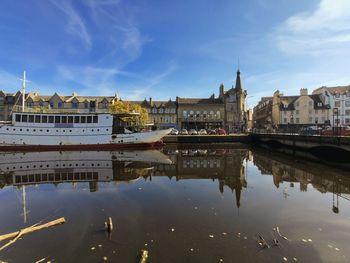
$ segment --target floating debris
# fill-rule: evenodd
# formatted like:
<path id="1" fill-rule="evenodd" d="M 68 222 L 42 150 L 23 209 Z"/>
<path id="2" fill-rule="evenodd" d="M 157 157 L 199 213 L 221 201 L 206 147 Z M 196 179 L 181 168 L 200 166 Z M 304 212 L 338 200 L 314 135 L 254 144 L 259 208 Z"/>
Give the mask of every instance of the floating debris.
<path id="1" fill-rule="evenodd" d="M 219 259 L 219 262 L 223 262 L 224 260 L 223 259 Z"/>
<path id="2" fill-rule="evenodd" d="M 142 250 L 141 253 L 140 263 L 146 263 L 148 256 L 148 251 L 146 250 Z"/>
<path id="3" fill-rule="evenodd" d="M 176 230 L 173 228 L 172 227 L 171 232 L 174 232 Z"/>
<path id="4" fill-rule="evenodd" d="M 195 250 L 192 248 L 190 248 L 190 251 L 193 252 Z"/>
<path id="5" fill-rule="evenodd" d="M 330 248 L 333 248 L 333 246 L 328 244 L 329 249 Z"/>
<path id="6" fill-rule="evenodd" d="M 308 242 L 312 242 L 312 239 L 308 239 Z"/>
<path id="7" fill-rule="evenodd" d="M 285 236 L 281 235 L 280 231 L 278 226 L 277 225 L 276 230 L 279 236 L 283 238 L 284 239 L 289 241 L 289 239 Z"/>
<path id="8" fill-rule="evenodd" d="M 263 248 L 270 248 L 270 246 L 266 241 L 261 235 L 257 236 L 259 237 L 259 245 Z"/>
<path id="9" fill-rule="evenodd" d="M 295 262 L 299 261 L 298 260 L 298 259 L 294 257 L 293 260 Z"/>
<path id="10" fill-rule="evenodd" d="M 214 235 L 209 235 L 210 238 L 214 238 Z"/>
<path id="11" fill-rule="evenodd" d="M 307 242 L 307 240 L 306 239 L 302 239 L 303 242 Z"/>
<path id="12" fill-rule="evenodd" d="M 284 262 L 285 261 L 287 261 L 289 260 L 285 257 L 283 257 Z"/>
<path id="13" fill-rule="evenodd" d="M 103 258 L 104 261 L 107 261 L 107 257 L 105 255 Z"/>
<path id="14" fill-rule="evenodd" d="M 340 251 L 340 249 L 339 248 L 335 248 L 336 251 Z"/>
<path id="15" fill-rule="evenodd" d="M 148 244 L 147 243 L 144 244 L 147 248 Z"/>
<path id="16" fill-rule="evenodd" d="M 96 247 L 92 247 L 90 248 L 92 251 L 96 249 Z"/>
<path id="17" fill-rule="evenodd" d="M 247 240 L 247 237 L 245 236 L 244 235 L 243 239 Z"/>
<path id="18" fill-rule="evenodd" d="M 142 190 L 141 186 L 140 188 L 139 186 L 138 190 Z"/>
<path id="19" fill-rule="evenodd" d="M 115 252 L 117 251 L 113 250 L 113 254 L 117 253 Z"/>
<path id="20" fill-rule="evenodd" d="M 195 210 L 199 209 L 197 208 L 199 207 L 194 207 Z"/>
<path id="21" fill-rule="evenodd" d="M 97 246 L 101 248 L 103 246 L 100 244 Z"/>
<path id="22" fill-rule="evenodd" d="M 277 239 L 273 239 L 273 246 L 279 246 L 280 244 L 278 240 Z"/>
<path id="23" fill-rule="evenodd" d="M 223 232 L 222 235 L 227 235 L 227 233 L 225 232 Z"/>

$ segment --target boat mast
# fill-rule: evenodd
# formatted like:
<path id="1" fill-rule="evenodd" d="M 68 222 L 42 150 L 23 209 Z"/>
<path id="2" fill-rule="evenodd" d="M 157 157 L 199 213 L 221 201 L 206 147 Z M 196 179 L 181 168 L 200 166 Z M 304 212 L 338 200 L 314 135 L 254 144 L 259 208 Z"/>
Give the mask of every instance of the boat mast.
<path id="1" fill-rule="evenodd" d="M 25 104 L 25 94 L 26 78 L 26 71 L 24 71 L 23 74 L 22 90 L 22 112 L 24 112 Z"/>

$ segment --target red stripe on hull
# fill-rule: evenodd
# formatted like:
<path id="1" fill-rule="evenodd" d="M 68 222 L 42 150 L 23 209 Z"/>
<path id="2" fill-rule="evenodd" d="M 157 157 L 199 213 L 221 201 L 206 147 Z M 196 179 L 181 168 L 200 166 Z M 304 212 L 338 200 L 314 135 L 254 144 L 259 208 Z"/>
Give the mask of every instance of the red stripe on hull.
<path id="1" fill-rule="evenodd" d="M 150 149 L 160 149 L 164 145 L 163 142 L 155 142 L 153 143 L 143 143 L 121 144 L 96 144 L 74 145 L 8 145 L 0 146 L 0 152 L 35 152 L 56 151 L 106 151 L 123 149 L 127 150 Z"/>

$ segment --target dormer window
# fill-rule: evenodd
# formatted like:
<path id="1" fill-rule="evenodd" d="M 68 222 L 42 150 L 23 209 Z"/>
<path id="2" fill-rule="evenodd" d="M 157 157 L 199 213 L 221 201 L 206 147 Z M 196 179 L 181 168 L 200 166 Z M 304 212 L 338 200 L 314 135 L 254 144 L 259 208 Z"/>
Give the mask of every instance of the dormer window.
<path id="1" fill-rule="evenodd" d="M 322 102 L 318 102 L 317 105 L 318 107 L 322 107 Z"/>
<path id="2" fill-rule="evenodd" d="M 78 107 L 78 103 L 77 102 L 73 102 L 72 104 L 72 108 L 75 109 L 79 108 Z"/>
<path id="3" fill-rule="evenodd" d="M 336 93 L 335 96 L 336 98 L 340 98 L 340 93 Z"/>

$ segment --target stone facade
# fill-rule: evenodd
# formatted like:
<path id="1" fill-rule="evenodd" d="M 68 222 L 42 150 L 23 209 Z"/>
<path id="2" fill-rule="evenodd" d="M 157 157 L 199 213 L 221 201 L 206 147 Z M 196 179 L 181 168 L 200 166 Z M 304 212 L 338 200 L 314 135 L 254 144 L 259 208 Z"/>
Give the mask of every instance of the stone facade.
<path id="1" fill-rule="evenodd" d="M 175 102 L 170 99 L 167 101 L 154 101 L 150 97 L 148 101 L 146 99 L 143 101 L 137 103 L 140 103 L 142 107 L 147 109 L 149 116 L 150 121 L 158 128 L 178 128 L 177 121 L 177 107 L 176 102 Z"/>

